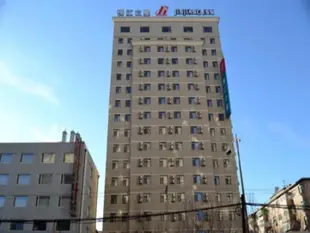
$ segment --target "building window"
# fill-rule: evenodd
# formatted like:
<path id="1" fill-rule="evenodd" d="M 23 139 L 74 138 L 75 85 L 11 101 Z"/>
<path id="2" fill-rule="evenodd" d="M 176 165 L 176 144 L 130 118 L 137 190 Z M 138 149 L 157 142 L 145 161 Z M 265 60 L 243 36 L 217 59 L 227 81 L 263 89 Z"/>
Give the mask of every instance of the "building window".
<path id="1" fill-rule="evenodd" d="M 204 27 L 203 28 L 203 32 L 206 33 L 212 33 L 213 29 L 212 31 L 212 27 L 208 26 Z"/>
<path id="2" fill-rule="evenodd" d="M 73 182 L 73 175 L 71 174 L 63 174 L 61 177 L 61 184 L 72 184 Z"/>
<path id="3" fill-rule="evenodd" d="M 200 167 L 200 159 L 198 158 L 193 158 L 192 161 L 192 165 L 195 167 Z"/>
<path id="4" fill-rule="evenodd" d="M 21 156 L 21 158 L 20 162 L 26 164 L 31 164 L 33 162 L 34 154 L 23 153 Z"/>
<path id="5" fill-rule="evenodd" d="M 60 207 L 69 207 L 70 205 L 71 200 L 70 196 L 61 196 L 60 198 L 59 196 L 58 205 Z"/>
<path id="6" fill-rule="evenodd" d="M 215 39 L 214 38 L 210 38 L 210 44 L 215 44 Z"/>
<path id="7" fill-rule="evenodd" d="M 117 55 L 120 56 L 124 55 L 123 54 L 123 50 L 122 49 L 118 49 L 117 51 Z"/>
<path id="8" fill-rule="evenodd" d="M 218 55 L 217 54 L 217 53 L 216 49 L 212 49 L 211 51 L 211 55 L 214 56 Z"/>
<path id="9" fill-rule="evenodd" d="M 0 174 L 0 185 L 7 185 L 8 184 L 9 176 L 8 174 Z"/>
<path id="10" fill-rule="evenodd" d="M 225 115 L 223 114 L 218 114 L 218 120 L 220 121 L 224 121 L 225 119 Z"/>
<path id="11" fill-rule="evenodd" d="M 55 163 L 55 154 L 49 153 L 43 153 L 42 156 L 41 162 L 46 164 L 49 163 Z"/>
<path id="12" fill-rule="evenodd" d="M 37 183 L 42 184 L 50 184 L 52 183 L 52 179 L 53 175 L 50 173 L 45 173 L 47 174 L 40 174 L 39 177 L 39 182 Z"/>
<path id="13" fill-rule="evenodd" d="M 192 33 L 193 31 L 193 27 L 183 27 L 183 31 L 186 33 Z"/>
<path id="14" fill-rule="evenodd" d="M 0 163 L 3 164 L 7 164 L 12 163 L 13 158 L 13 154 L 11 153 L 2 153 L 4 154 L 0 154 Z"/>
<path id="15" fill-rule="evenodd" d="M 14 222 L 10 223 L 10 230 L 15 231 L 23 231 L 24 229 L 24 222 L 20 221 L 21 222 Z"/>
<path id="16" fill-rule="evenodd" d="M 70 220 L 60 220 L 62 221 L 57 221 L 56 224 L 56 231 L 70 231 Z"/>
<path id="17" fill-rule="evenodd" d="M 36 220 L 33 222 L 33 226 L 32 230 L 35 231 L 46 231 L 47 229 L 47 223 L 46 221 L 42 221 Z"/>
<path id="18" fill-rule="evenodd" d="M 170 26 L 166 26 L 162 27 L 162 32 L 164 33 L 168 33 L 172 32 L 172 31 Z"/>
<path id="19" fill-rule="evenodd" d="M 48 196 L 40 196 L 36 198 L 36 206 L 39 207 L 48 207 L 50 202 L 50 197 Z"/>
<path id="20" fill-rule="evenodd" d="M 28 198 L 27 196 L 17 196 L 15 197 L 14 198 L 14 204 L 13 202 L 14 207 L 25 207 L 27 206 Z"/>
<path id="21" fill-rule="evenodd" d="M 116 122 L 120 122 L 121 120 L 120 114 L 115 114 L 113 118 L 113 121 Z"/>
<path id="22" fill-rule="evenodd" d="M 124 43 L 124 39 L 122 38 L 118 38 L 118 44 L 123 44 Z"/>
<path id="23" fill-rule="evenodd" d="M 117 195 L 111 195 L 111 198 L 110 203 L 113 204 L 117 204 Z"/>
<path id="24" fill-rule="evenodd" d="M 30 184 L 30 177 L 32 177 L 28 174 L 19 174 L 17 178 L 17 184 L 26 185 Z"/>
<path id="25" fill-rule="evenodd" d="M 124 26 L 120 28 L 120 32 L 123 33 L 129 33 L 130 31 L 130 27 L 126 27 Z"/>
<path id="26" fill-rule="evenodd" d="M 226 176 L 225 179 L 225 184 L 227 185 L 231 185 L 232 183 L 232 181 L 231 176 Z"/>
<path id="27" fill-rule="evenodd" d="M 220 177 L 218 176 L 214 176 L 214 185 L 220 185 Z"/>
<path id="28" fill-rule="evenodd" d="M 65 154 L 64 155 L 64 163 L 74 163 L 74 153 L 67 153 Z"/>
<path id="29" fill-rule="evenodd" d="M 5 196 L 0 196 L 0 208 L 4 207 L 5 202 L 6 198 Z"/>
<path id="30" fill-rule="evenodd" d="M 150 28 L 148 27 L 140 27 L 140 33 L 149 33 L 150 32 Z"/>

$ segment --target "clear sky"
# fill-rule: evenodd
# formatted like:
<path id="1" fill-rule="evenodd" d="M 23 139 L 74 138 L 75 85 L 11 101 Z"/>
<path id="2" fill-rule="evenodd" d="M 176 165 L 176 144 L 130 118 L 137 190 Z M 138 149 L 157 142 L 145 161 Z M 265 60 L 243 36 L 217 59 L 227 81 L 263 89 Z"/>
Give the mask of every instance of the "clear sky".
<path id="1" fill-rule="evenodd" d="M 227 72 L 230 89 L 234 130 L 242 140 L 241 151 L 246 191 L 252 201 L 262 202 L 266 200 L 276 186 L 292 183 L 301 177 L 309 175 L 310 149 L 310 125 L 308 121 L 310 93 L 310 68 L 308 55 L 310 50 L 310 0 L 244 0 L 174 1 L 170 0 L 154 3 L 137 0 L 125 1 L 83 0 L 5 0 L 0 0 L 0 141 L 39 141 L 61 140 L 61 130 L 78 130 L 87 143 L 101 174 L 101 183 L 99 197 L 99 213 L 102 214 L 102 204 L 103 200 L 110 70 L 112 39 L 112 18 L 118 8 L 137 9 L 150 9 L 154 13 L 160 5 L 168 5 L 171 11 L 176 8 L 214 8 L 217 16 L 221 16 L 220 27 L 222 44 L 227 63 Z"/>

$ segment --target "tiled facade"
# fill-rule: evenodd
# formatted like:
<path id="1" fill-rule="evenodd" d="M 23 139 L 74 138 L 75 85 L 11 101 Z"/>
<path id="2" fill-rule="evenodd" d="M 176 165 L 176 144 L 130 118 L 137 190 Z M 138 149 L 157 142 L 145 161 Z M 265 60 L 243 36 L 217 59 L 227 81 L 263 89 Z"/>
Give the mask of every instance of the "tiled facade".
<path id="1" fill-rule="evenodd" d="M 310 195 L 310 178 L 302 178 L 292 185 L 288 185 L 288 186 L 280 190 L 276 190 L 275 194 L 272 196 L 266 206 L 261 208 L 249 216 L 249 226 L 250 232 L 254 233 L 280 233 L 290 231 L 309 231 L 308 223 L 310 215 L 309 211 Z"/>
<path id="2" fill-rule="evenodd" d="M 114 18 L 114 30 L 108 134 L 105 191 L 104 217 L 183 210 L 187 208 L 224 205 L 239 202 L 239 195 L 236 163 L 234 154 L 227 155 L 225 151 L 233 146 L 232 124 L 230 118 L 226 118 L 224 111 L 223 94 L 219 63 L 223 57 L 218 30 L 219 18 L 215 17 L 205 18 L 152 17 L 148 18 Z M 218 219 L 215 225 L 205 216 L 203 221 L 196 221 L 194 216 L 184 215 L 153 217 L 150 221 L 138 220 L 119 222 L 107 222 L 103 224 L 103 232 L 133 232 L 138 231 L 151 232 L 167 230 L 174 231 L 186 228 L 205 230 L 211 229 L 240 231 L 240 217 L 235 215 L 234 208 L 215 212 Z M 184 219 L 191 219 L 186 225 Z"/>
<path id="3" fill-rule="evenodd" d="M 99 175 L 95 165 L 87 148 L 85 142 L 80 141 L 78 148 L 75 140 L 68 142 L 42 143 L 0 143 L 0 213 L 1 219 L 38 220 L 38 221 L 28 223 L 18 222 L 4 222 L 0 224 L 0 233 L 6 233 L 11 231 L 16 233 L 49 232 L 88 233 L 95 233 L 95 222 L 84 223 L 82 224 L 66 221 L 66 219 L 79 218 L 96 218 L 98 179 Z M 75 210 L 71 204 L 72 199 L 75 194 L 73 185 L 76 181 L 76 201 Z M 63 219 L 65 220 L 53 223 L 44 221 L 47 219 Z M 78 157 L 79 157 L 79 169 L 77 170 L 77 175 L 73 175 Z"/>

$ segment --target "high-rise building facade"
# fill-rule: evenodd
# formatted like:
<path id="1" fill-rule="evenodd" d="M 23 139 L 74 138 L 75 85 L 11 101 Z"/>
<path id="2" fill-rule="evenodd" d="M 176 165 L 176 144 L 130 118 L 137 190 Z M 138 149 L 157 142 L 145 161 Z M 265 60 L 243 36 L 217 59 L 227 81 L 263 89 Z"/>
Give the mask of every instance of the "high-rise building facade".
<path id="1" fill-rule="evenodd" d="M 229 111 L 225 111 L 225 100 L 224 96 L 227 86 L 223 88 L 220 66 L 223 57 L 218 29 L 219 17 L 114 17 L 114 28 L 109 117 L 104 210 L 104 217 L 111 217 L 111 221 L 103 223 L 103 232 L 154 232 L 192 230 L 201 231 L 206 230 L 239 231 L 241 227 L 240 218 L 234 208 L 218 208 L 209 212 L 183 213 L 166 216 L 147 217 L 130 220 L 117 221 L 113 217 L 143 214 L 153 214 L 164 212 L 180 211 L 186 209 L 226 205 L 240 202 L 236 164 L 234 153 L 225 153 L 229 147 L 233 150 L 232 126 Z"/>
<path id="2" fill-rule="evenodd" d="M 35 142 L 27 143 L 0 143 L 0 220 L 3 221 L 0 225 L 0 233 L 15 232 L 57 232 L 80 233 L 95 233 L 96 229 L 96 221 L 81 222 L 69 221 L 73 219 L 96 218 L 98 181 L 99 175 L 96 167 L 85 143 L 78 133 L 71 132 L 70 136 L 70 140 L 66 140 L 66 133 L 65 131 L 61 142 L 39 143 Z M 62 220 L 52 222 L 46 220 Z"/>

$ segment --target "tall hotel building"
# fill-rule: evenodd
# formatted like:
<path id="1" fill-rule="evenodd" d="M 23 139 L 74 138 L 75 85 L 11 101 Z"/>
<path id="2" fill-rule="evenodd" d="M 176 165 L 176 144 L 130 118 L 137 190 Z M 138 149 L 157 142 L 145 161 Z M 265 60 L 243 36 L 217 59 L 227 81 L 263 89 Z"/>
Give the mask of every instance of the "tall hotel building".
<path id="1" fill-rule="evenodd" d="M 152 214 L 239 203 L 240 198 L 236 164 L 234 153 L 226 155 L 227 148 L 233 149 L 232 125 L 229 112 L 225 110 L 225 91 L 228 99 L 227 87 L 223 82 L 219 64 L 224 65 L 218 27 L 219 17 L 113 17 L 114 27 L 109 118 L 104 210 L 104 216 L 111 219 L 103 223 L 103 232 L 115 233 L 120 232 L 206 232 L 211 229 L 220 232 L 241 232 L 241 219 L 235 206 L 191 213 L 182 213 L 149 217 L 148 214 Z M 142 218 L 134 218 L 128 221 L 126 217 L 141 214 Z M 122 215 L 124 219 L 113 218 Z"/>

